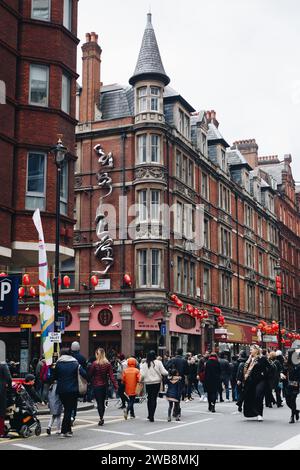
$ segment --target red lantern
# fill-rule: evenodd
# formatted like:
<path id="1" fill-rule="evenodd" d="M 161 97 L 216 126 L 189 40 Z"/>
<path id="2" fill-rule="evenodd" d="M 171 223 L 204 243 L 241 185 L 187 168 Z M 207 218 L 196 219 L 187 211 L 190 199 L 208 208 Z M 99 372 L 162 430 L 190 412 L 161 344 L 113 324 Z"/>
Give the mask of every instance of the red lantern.
<path id="1" fill-rule="evenodd" d="M 36 295 L 36 290 L 32 285 L 29 290 L 30 295 L 33 297 L 37 296 Z"/>
<path id="2" fill-rule="evenodd" d="M 287 333 L 289 334 L 287 335 L 289 339 L 291 339 L 295 336 L 291 333 Z"/>
<path id="3" fill-rule="evenodd" d="M 23 298 L 25 294 L 25 289 L 24 287 L 20 287 L 18 291 L 20 299 L 21 298 Z"/>
<path id="4" fill-rule="evenodd" d="M 6 277 L 7 275 L 7 273 L 3 272 L 1 274 L 0 272 L 0 277 Z"/>
<path id="5" fill-rule="evenodd" d="M 286 329 L 282 329 L 281 332 L 282 336 L 283 335 L 286 333 Z"/>
<path id="6" fill-rule="evenodd" d="M 174 294 L 173 293 L 170 297 L 171 301 L 176 302 L 177 296 Z"/>
<path id="7" fill-rule="evenodd" d="M 66 275 L 65 277 L 64 275 L 63 281 L 64 287 L 69 288 L 71 283 L 70 278 L 70 277 Z"/>
<path id="8" fill-rule="evenodd" d="M 203 314 L 204 319 L 208 319 L 209 317 L 209 315 L 206 309 L 205 311 L 204 309 Z"/>
<path id="9" fill-rule="evenodd" d="M 59 276 L 58 281 L 58 286 L 61 286 L 61 279 Z"/>
<path id="10" fill-rule="evenodd" d="M 130 287 L 131 287 L 132 283 L 132 282 L 131 278 L 129 274 L 125 274 L 123 279 L 125 284 Z"/>
<path id="11" fill-rule="evenodd" d="M 198 308 L 194 308 L 194 312 L 193 313 L 195 318 L 198 319 L 200 318 L 200 312 Z"/>
<path id="12" fill-rule="evenodd" d="M 183 304 L 183 302 L 179 299 L 177 299 L 176 304 L 178 308 L 182 308 Z"/>
<path id="13" fill-rule="evenodd" d="M 214 312 L 218 315 L 221 315 L 222 312 L 220 308 L 216 307 L 213 308 Z"/>
<path id="14" fill-rule="evenodd" d="M 90 281 L 92 285 L 92 286 L 96 287 L 98 284 L 98 277 L 95 275 L 93 275 L 90 280 Z"/>
<path id="15" fill-rule="evenodd" d="M 251 331 L 253 334 L 257 333 L 257 328 L 256 327 L 252 327 L 251 330 Z"/>
<path id="16" fill-rule="evenodd" d="M 259 330 L 262 330 L 263 326 L 262 323 L 259 323 L 257 327 Z"/>
<path id="17" fill-rule="evenodd" d="M 30 276 L 28 274 L 24 274 L 23 277 L 23 284 L 27 286 L 30 285 Z"/>
<path id="18" fill-rule="evenodd" d="M 281 343 L 284 345 L 286 343 L 285 339 L 282 339 Z"/>
<path id="19" fill-rule="evenodd" d="M 194 308 L 191 304 L 187 304 L 186 307 L 187 312 L 190 314 L 192 314 L 194 312 Z"/>

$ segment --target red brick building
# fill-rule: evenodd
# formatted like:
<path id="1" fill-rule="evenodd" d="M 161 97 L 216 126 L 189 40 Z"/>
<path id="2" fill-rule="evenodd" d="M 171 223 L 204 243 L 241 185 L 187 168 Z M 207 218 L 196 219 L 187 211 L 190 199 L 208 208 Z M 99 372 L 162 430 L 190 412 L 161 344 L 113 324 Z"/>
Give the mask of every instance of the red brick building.
<path id="1" fill-rule="evenodd" d="M 32 221 L 33 210 L 40 207 L 47 246 L 50 266 L 54 261 L 55 239 L 55 215 L 56 169 L 53 157 L 48 151 L 57 143 L 59 133 L 63 135 L 63 141 L 68 150 L 68 158 L 63 170 L 61 200 L 61 228 L 60 250 L 62 261 L 73 257 L 74 193 L 75 131 L 76 83 L 77 77 L 76 70 L 77 30 L 77 0 L 2 0 L 0 4 L 0 83 L 5 84 L 6 90 L 5 104 L 0 104 L 0 180 L 1 184 L 0 209 L 0 267 L 11 274 L 35 271 L 38 261 L 38 245 L 37 234 Z M 7 328 L 0 328 L 1 338 L 5 333 L 18 330 Z M 37 282 L 36 276 L 32 275 L 33 284 Z"/>
<path id="2" fill-rule="evenodd" d="M 75 268 L 75 289 L 71 303 L 75 322 L 69 334 L 69 342 L 79 333 L 79 324 L 82 346 L 86 352 L 98 344 L 127 353 L 141 353 L 151 348 L 173 350 L 179 346 L 196 351 L 203 350 L 214 342 L 213 306 L 221 306 L 229 334 L 219 347 L 236 351 L 258 338 L 250 331 L 259 319 L 278 320 L 278 299 L 275 286 L 275 268 L 280 259 L 280 243 L 276 212 L 277 180 L 259 164 L 256 140 L 238 141 L 230 148 L 220 132 L 215 112 L 196 111 L 179 93 L 172 89 L 162 63 L 151 20 L 149 15 L 135 72 L 129 81 L 131 87 L 116 85 L 103 86 L 100 75 L 101 51 L 96 33 L 87 34 L 83 50 L 83 86 L 80 92 L 80 120 L 77 132 L 77 162 L 75 182 L 77 224 L 74 241 L 76 255 Z M 209 310 L 210 318 L 202 325 L 184 313 L 180 315 L 169 299 L 171 293 L 176 293 L 182 301 Z M 170 236 L 164 236 L 167 218 L 157 210 L 161 204 L 173 207 L 173 214 L 170 218 Z M 191 249 L 197 229 L 203 232 L 203 248 Z M 134 236 L 122 238 L 119 229 L 124 226 L 134 228 Z M 197 206 L 203 204 L 204 212 L 201 228 L 197 224 Z M 100 281 L 95 291 L 88 280 L 95 271 Z M 124 273 L 132 277 L 132 287 L 124 286 Z M 166 332 L 166 340 L 160 336 L 161 324 Z M 117 212 L 111 221 L 111 205 Z"/>

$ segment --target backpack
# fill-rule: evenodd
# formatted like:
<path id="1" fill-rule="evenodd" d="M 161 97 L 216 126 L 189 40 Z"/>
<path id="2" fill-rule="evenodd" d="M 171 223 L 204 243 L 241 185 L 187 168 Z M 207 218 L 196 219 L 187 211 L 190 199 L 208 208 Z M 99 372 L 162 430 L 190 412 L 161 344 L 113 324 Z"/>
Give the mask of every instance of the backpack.
<path id="1" fill-rule="evenodd" d="M 44 363 L 41 369 L 40 374 L 40 381 L 43 383 L 47 383 L 49 380 L 51 376 L 51 371 L 49 366 L 45 363 Z"/>

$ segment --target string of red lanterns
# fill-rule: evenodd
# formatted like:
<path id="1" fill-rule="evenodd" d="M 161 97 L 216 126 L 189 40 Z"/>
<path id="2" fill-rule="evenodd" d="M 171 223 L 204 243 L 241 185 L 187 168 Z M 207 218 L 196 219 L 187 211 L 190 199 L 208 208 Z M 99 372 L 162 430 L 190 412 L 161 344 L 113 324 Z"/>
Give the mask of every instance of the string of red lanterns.
<path id="1" fill-rule="evenodd" d="M 209 314 L 207 310 L 201 309 L 201 310 L 197 308 L 192 306 L 191 304 L 187 304 L 185 307 L 183 303 L 175 293 L 170 296 L 170 300 L 175 303 L 178 308 L 182 310 L 184 310 L 191 316 L 196 319 L 203 321 L 209 318 Z M 218 315 L 218 322 L 219 326 L 223 326 L 225 322 L 225 318 L 221 315 L 222 311 L 218 307 L 214 307 L 218 310 L 214 312 Z"/>
<path id="2" fill-rule="evenodd" d="M 279 325 L 276 321 L 272 321 L 271 325 L 264 321 L 260 321 L 260 323 L 256 326 L 258 327 L 253 327 L 251 328 L 251 332 L 255 334 L 259 329 L 263 334 L 270 335 L 274 335 L 278 336 L 279 332 Z M 285 344 L 287 339 L 289 340 L 300 340 L 300 334 L 294 333 L 287 333 L 286 329 L 282 328 L 280 331 L 282 336 L 286 335 L 287 338 L 282 338 L 282 345 L 283 344 Z"/>

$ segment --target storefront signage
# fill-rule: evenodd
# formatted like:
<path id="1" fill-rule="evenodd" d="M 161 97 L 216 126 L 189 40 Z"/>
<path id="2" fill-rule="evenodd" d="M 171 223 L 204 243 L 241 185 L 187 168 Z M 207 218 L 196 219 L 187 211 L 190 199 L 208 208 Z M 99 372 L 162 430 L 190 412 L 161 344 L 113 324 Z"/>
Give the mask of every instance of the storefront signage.
<path id="1" fill-rule="evenodd" d="M 111 280 L 109 279 L 99 279 L 98 281 L 98 285 L 96 285 L 95 290 L 110 290 L 111 288 Z"/>
<path id="2" fill-rule="evenodd" d="M 64 317 L 65 323 L 65 328 L 70 326 L 72 322 L 72 313 L 71 315 L 70 311 L 66 310 L 62 310 L 60 313 L 60 317 Z"/>
<path id="3" fill-rule="evenodd" d="M 108 326 L 112 323 L 113 319 L 113 314 L 110 310 L 106 309 L 104 309 L 100 311 L 98 315 L 98 322 L 103 326 Z"/>
<path id="4" fill-rule="evenodd" d="M 37 316 L 24 314 L 20 314 L 16 316 L 7 316 L 1 317 L 0 315 L 0 327 L 13 328 L 20 328 L 21 323 L 22 324 L 30 324 L 34 327 L 38 322 Z"/>
<path id="5" fill-rule="evenodd" d="M 270 343 L 277 343 L 277 336 L 265 335 L 263 337 L 263 342 Z"/>
<path id="6" fill-rule="evenodd" d="M 61 343 L 61 332 L 50 332 L 48 336 L 49 336 L 49 339 L 51 343 Z"/>
<path id="7" fill-rule="evenodd" d="M 94 146 L 94 150 L 98 157 L 98 163 L 102 166 L 97 174 L 98 186 L 102 189 L 106 189 L 107 191 L 105 195 L 100 195 L 99 204 L 97 209 L 95 222 L 96 224 L 96 234 L 99 241 L 95 245 L 96 248 L 95 255 L 103 266 L 104 270 L 93 272 L 97 275 L 102 275 L 107 274 L 114 262 L 113 246 L 114 242 L 108 229 L 108 222 L 103 205 L 103 200 L 111 195 L 113 189 L 112 184 L 112 180 L 107 171 L 105 170 L 114 168 L 114 160 L 111 152 L 107 154 L 104 152 L 100 144 Z"/>
<path id="8" fill-rule="evenodd" d="M 19 281 L 17 277 L 11 277 L 7 276 L 0 279 L 0 316 L 16 316 L 18 313 L 18 297 Z"/>
<path id="9" fill-rule="evenodd" d="M 184 314 L 180 314 L 176 316 L 176 322 L 177 326 L 178 326 L 185 330 L 189 330 L 195 328 L 196 324 L 196 322 L 195 318 L 191 317 L 190 315 Z"/>

